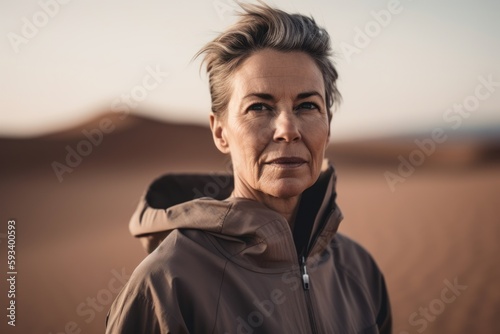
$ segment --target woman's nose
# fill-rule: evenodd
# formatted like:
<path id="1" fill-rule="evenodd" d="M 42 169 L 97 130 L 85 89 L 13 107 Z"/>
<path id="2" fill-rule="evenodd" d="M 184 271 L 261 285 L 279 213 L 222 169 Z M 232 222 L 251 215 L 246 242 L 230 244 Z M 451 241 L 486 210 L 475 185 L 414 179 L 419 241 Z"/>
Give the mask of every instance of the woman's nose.
<path id="1" fill-rule="evenodd" d="M 297 117 L 291 112 L 284 111 L 280 112 L 275 121 L 275 130 L 273 139 L 277 142 L 285 142 L 289 143 L 297 141 L 301 139 Z"/>

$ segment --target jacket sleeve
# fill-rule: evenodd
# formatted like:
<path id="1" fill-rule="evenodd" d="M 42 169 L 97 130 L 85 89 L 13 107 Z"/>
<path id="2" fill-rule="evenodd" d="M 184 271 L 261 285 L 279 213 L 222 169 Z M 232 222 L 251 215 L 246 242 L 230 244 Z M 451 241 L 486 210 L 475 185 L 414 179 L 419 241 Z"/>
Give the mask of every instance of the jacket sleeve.
<path id="1" fill-rule="evenodd" d="M 106 321 L 106 334 L 124 334 L 145 333 L 158 334 L 162 333 L 159 323 L 160 321 L 155 313 L 154 309 L 146 298 L 140 295 L 132 296 L 126 296 L 126 294 L 122 294 L 112 305 L 108 313 Z"/>
<path id="2" fill-rule="evenodd" d="M 390 301 L 387 290 L 384 278 L 381 273 L 381 279 L 380 283 L 381 287 L 381 301 L 379 311 L 377 318 L 377 324 L 379 331 L 379 333 L 384 334 L 392 334 L 392 315 Z"/>
<path id="3" fill-rule="evenodd" d="M 165 334 L 169 333 L 181 334 L 189 332 L 182 320 L 178 308 L 172 307 L 167 308 L 161 295 L 161 291 L 155 291 L 154 287 L 147 282 L 138 282 L 133 274 L 131 279 L 119 294 L 111 306 L 106 319 L 106 334 Z"/>

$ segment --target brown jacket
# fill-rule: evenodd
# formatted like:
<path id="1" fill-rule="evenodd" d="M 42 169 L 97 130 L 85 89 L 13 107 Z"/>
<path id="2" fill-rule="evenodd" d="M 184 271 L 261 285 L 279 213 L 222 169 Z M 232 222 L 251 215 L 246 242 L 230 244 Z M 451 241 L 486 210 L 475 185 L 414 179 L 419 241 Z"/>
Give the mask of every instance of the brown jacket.
<path id="1" fill-rule="evenodd" d="M 182 202 L 190 197 L 209 192 L 216 198 L 226 198 L 232 187 L 232 180 L 222 175 L 169 175 L 153 183 L 131 221 L 130 228 L 135 236 L 168 235 L 162 243 L 136 268 L 129 281 L 112 305 L 108 315 L 106 333 L 204 333 L 391 333 L 391 311 L 383 276 L 370 255 L 355 242 L 336 232 L 342 216 L 335 202 L 335 174 L 331 166 L 313 186 L 303 193 L 293 233 L 284 217 L 259 203 L 248 199 L 234 198 L 223 200 L 203 198 Z"/>

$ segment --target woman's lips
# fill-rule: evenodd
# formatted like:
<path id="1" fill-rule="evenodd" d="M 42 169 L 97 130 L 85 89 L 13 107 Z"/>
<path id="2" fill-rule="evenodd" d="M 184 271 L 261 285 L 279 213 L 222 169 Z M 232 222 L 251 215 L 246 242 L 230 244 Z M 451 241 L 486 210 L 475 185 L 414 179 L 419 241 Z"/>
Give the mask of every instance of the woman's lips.
<path id="1" fill-rule="evenodd" d="M 268 162 L 267 164 L 277 167 L 284 168 L 294 168 L 299 167 L 306 163 L 307 161 L 301 158 L 295 157 L 279 157 L 281 158 L 274 159 Z"/>

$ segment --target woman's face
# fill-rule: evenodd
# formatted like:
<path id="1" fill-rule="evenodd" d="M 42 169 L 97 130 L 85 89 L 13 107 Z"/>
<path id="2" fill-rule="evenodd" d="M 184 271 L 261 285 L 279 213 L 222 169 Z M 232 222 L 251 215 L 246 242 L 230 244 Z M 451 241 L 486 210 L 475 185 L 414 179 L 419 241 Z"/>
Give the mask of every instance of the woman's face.
<path id="1" fill-rule="evenodd" d="M 219 118 L 211 117 L 211 126 L 217 147 L 223 152 L 231 155 L 234 171 L 236 193 L 259 192 L 278 198 L 291 198 L 299 195 L 306 189 L 314 184 L 320 173 L 329 135 L 329 123 L 325 100 L 325 92 L 322 74 L 318 67 L 310 56 L 302 52 L 283 52 L 267 49 L 255 53 L 242 63 L 232 77 L 232 94 L 225 115 Z"/>

